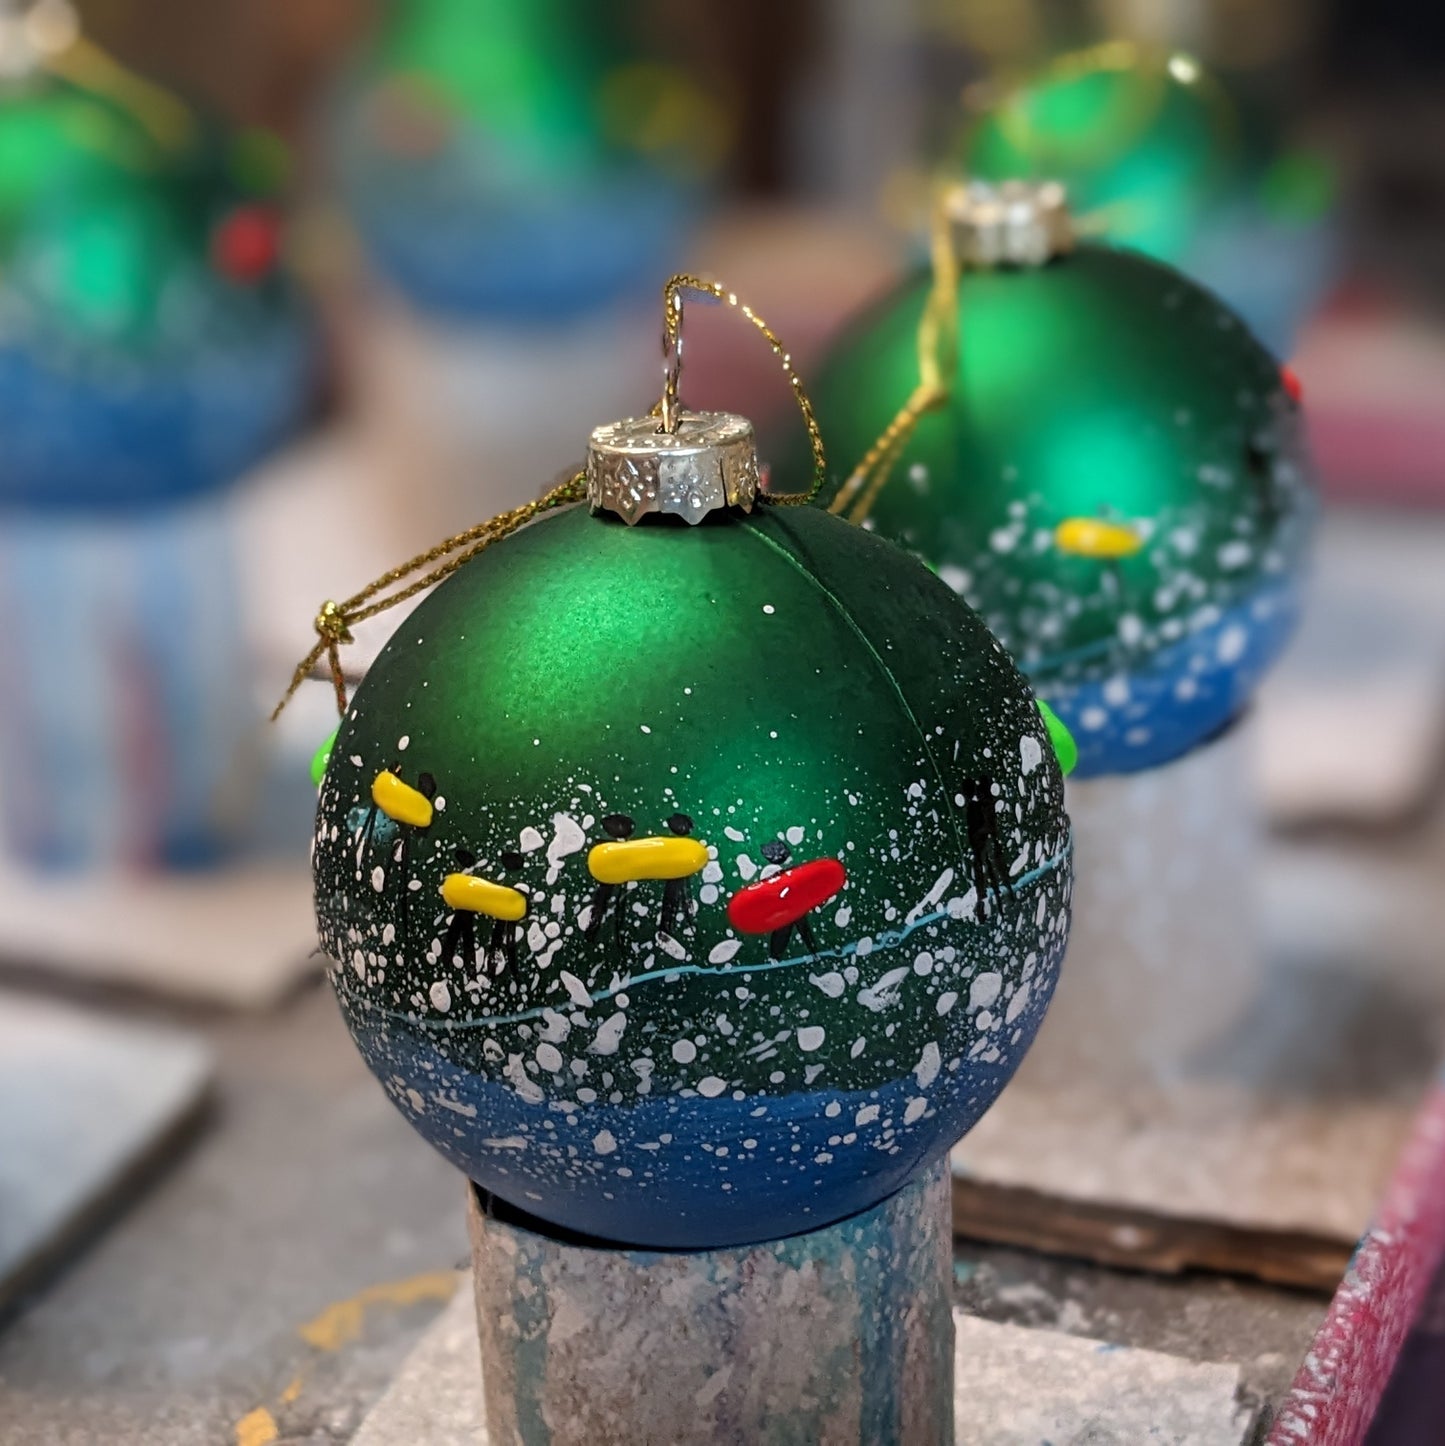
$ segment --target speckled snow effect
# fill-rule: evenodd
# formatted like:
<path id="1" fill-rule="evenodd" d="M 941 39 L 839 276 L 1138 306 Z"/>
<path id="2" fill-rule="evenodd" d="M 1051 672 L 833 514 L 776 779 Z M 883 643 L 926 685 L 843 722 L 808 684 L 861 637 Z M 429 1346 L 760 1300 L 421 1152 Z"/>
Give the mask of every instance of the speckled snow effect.
<path id="1" fill-rule="evenodd" d="M 1085 245 L 1073 263 L 1102 287 L 1119 287 L 1122 327 L 1167 327 L 1182 355 L 1177 366 L 1162 360 L 1158 376 L 1139 376 L 1139 350 L 1127 348 L 1112 405 L 1088 389 L 1097 417 L 1080 417 L 1076 389 L 1063 382 L 1055 399 L 1040 393 L 1036 423 L 1003 381 L 1004 402 L 978 384 L 983 442 L 959 443 L 970 471 L 955 470 L 955 434 L 968 435 L 968 407 L 926 417 L 866 523 L 936 565 L 938 575 L 980 615 L 1075 735 L 1080 776 L 1155 766 L 1200 743 L 1235 717 L 1287 640 L 1297 615 L 1313 507 L 1301 412 L 1272 361 L 1233 314 L 1205 291 L 1168 268 Z M 837 356 L 837 380 L 825 375 L 820 390 L 836 389 L 837 426 L 846 431 L 871 356 L 891 345 L 899 307 L 923 304 L 922 282 L 867 315 Z M 1070 517 L 1092 517 L 1126 527 L 1144 542 L 1138 554 L 1118 559 L 1073 555 L 1058 548 L 1057 528 Z M 1112 376 L 1106 326 L 1097 340 L 1102 374 Z M 970 297 L 965 285 L 961 306 L 966 331 Z M 990 307 L 1001 292 L 984 293 Z"/>
<path id="2" fill-rule="evenodd" d="M 577 761 L 551 798 L 511 795 L 478 767 L 451 777 L 427 755 L 428 722 L 409 712 L 405 755 L 399 737 L 369 737 L 366 687 L 357 695 L 323 781 L 314 850 L 320 936 L 346 1018 L 370 1066 L 419 1130 L 483 1186 L 546 1218 L 611 1239 L 658 1245 L 730 1244 L 818 1226 L 880 1200 L 962 1135 L 995 1098 L 1031 1041 L 1052 990 L 1067 934 L 1071 872 L 1059 777 L 1035 710 L 1023 689 L 1001 712 L 971 719 L 966 738 L 935 729 L 898 736 L 894 778 L 883 782 L 858 759 L 838 757 L 829 782 L 796 808 L 766 776 L 720 790 L 704 748 L 708 703 L 681 663 L 659 706 L 619 698 L 619 740 L 600 749 L 539 718 L 536 745 Z M 590 936 L 597 885 L 586 864 L 604 816 L 625 812 L 648 835 L 682 810 L 710 860 L 687 885 L 694 907 L 669 934 L 658 927 L 662 882 L 623 885 Z M 794 862 L 830 856 L 843 860 L 850 883 L 810 917 L 815 952 L 795 933 L 784 958 L 771 957 L 768 938 L 736 933 L 725 908 L 735 890 L 777 872 L 761 846 L 785 839 Z M 524 891 L 529 911 L 517 929 L 517 967 L 443 957 L 449 913 L 437 892 L 459 845 L 476 853 L 475 873 Z M 439 813 L 424 832 L 369 817 L 371 779 L 397 758 L 436 774 Z M 981 879 L 964 824 L 959 768 L 988 777 L 1000 883 Z M 755 723 L 759 753 L 778 750 L 778 721 L 761 709 Z M 408 623 L 394 645 L 432 646 L 422 626 Z M 741 616 L 775 604 L 762 597 L 733 599 Z M 479 947 L 491 937 L 492 919 L 477 918 Z"/>
<path id="3" fill-rule="evenodd" d="M 1024 580 L 1011 563 L 1020 552 L 1046 553 L 1054 549 L 1054 507 L 1036 493 L 1009 502 L 1006 524 L 989 533 L 966 567 L 945 563 L 938 573 L 1011 648 L 1019 665 L 1071 729 L 1078 744 L 1080 776 L 1150 767 L 1177 756 L 1218 730 L 1237 714 L 1288 639 L 1299 611 L 1303 554 L 1312 515 L 1299 412 L 1282 394 L 1269 400 L 1268 418 L 1235 468 L 1209 462 L 1199 465 L 1196 501 L 1135 522 L 1147 541 L 1138 557 L 1119 564 L 1061 557 L 1056 576 Z M 1115 617 L 1112 634 L 1084 647 L 1061 650 L 1059 641 L 1092 613 Z M 1242 418 L 1259 412 L 1264 399 L 1245 391 L 1237 398 Z M 915 490 L 927 491 L 928 469 L 913 463 L 907 478 Z M 1221 525 L 1219 504 L 1233 496 L 1239 500 Z M 1183 411 L 1170 424 L 1188 431 L 1193 419 Z M 1142 598 L 1137 610 L 1126 605 L 1130 596 Z"/>

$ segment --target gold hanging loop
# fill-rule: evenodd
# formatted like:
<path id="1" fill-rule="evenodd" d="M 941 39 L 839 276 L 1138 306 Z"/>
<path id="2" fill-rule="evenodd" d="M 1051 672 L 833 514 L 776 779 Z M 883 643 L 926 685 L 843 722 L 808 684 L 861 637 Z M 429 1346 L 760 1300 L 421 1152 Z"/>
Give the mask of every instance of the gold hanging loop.
<path id="1" fill-rule="evenodd" d="M 326 659 L 340 714 L 344 716 L 349 702 L 339 648 L 352 642 L 354 626 L 419 594 L 451 575 L 482 551 L 548 511 L 586 499 L 586 473 L 578 472 L 536 499 L 451 537 L 382 575 L 343 602 L 324 602 L 313 623 L 318 640 L 297 666 L 287 689 L 271 715 L 273 722 L 322 659 Z M 664 429 L 675 433 L 682 409 L 678 397 L 682 360 L 683 292 L 693 291 L 714 297 L 741 313 L 766 339 L 787 376 L 807 428 L 814 465 L 812 485 L 806 493 L 765 496 L 764 500 L 781 506 L 811 503 L 824 482 L 827 458 L 812 407 L 783 344 L 759 316 L 718 283 L 679 273 L 669 279 L 664 288 L 664 389 L 662 398 L 652 409 Z"/>
<path id="2" fill-rule="evenodd" d="M 813 502 L 826 479 L 826 453 L 813 408 L 786 348 L 768 325 L 756 312 L 720 283 L 687 274 L 675 274 L 664 284 L 664 389 L 662 398 L 652 411 L 660 417 L 663 430 L 674 431 L 680 406 L 678 395 L 682 363 L 683 292 L 691 291 L 707 295 L 739 312 L 764 337 L 787 378 L 807 431 L 813 463 L 813 480 L 807 492 L 794 494 L 761 493 L 761 500 L 777 505 L 804 505 Z"/>

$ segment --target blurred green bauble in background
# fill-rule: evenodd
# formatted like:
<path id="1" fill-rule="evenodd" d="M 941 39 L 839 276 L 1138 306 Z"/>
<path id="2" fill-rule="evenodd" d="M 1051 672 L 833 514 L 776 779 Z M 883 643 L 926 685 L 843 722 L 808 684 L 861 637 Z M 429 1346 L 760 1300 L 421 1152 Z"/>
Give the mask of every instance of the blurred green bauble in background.
<path id="1" fill-rule="evenodd" d="M 233 478 L 294 429 L 309 404 L 313 342 L 303 309 L 282 268 L 279 194 L 287 161 L 280 143 L 255 133 L 232 133 L 178 99 L 126 73 L 113 95 L 41 73 L 10 83 L 0 95 L 0 429 L 0 502 L 42 507 L 121 506 L 187 493 Z"/>
<path id="2" fill-rule="evenodd" d="M 840 499 L 839 510 L 920 555 L 981 614 L 1078 740 L 1080 775 L 1151 766 L 1183 753 L 1235 716 L 1289 632 L 1296 607 L 1309 507 L 1302 460 L 1299 409 L 1276 363 L 1226 307 L 1178 272 L 1134 252 L 1083 244 L 1042 264 L 976 266 L 961 271 L 949 321 L 957 327 L 957 373 L 946 401 L 921 416 L 868 507 L 865 487 Z M 934 283 L 925 271 L 914 275 L 851 324 L 823 366 L 814 386 L 815 408 L 836 469 L 824 498 L 834 497 L 920 383 L 919 332 Z M 793 486 L 802 458 L 775 468 L 780 488 Z"/>
<path id="3" fill-rule="evenodd" d="M 1225 298 L 1278 355 L 1289 355 L 1298 328 L 1333 276 L 1335 250 L 1330 222 L 1335 184 L 1333 168 L 1319 152 L 1291 144 L 1288 120 L 1272 113 L 1243 87 L 1233 89 L 1193 57 L 1116 41 L 1059 57 L 1009 91 L 968 128 L 955 161 L 961 172 L 994 183 L 1019 178 L 1062 183 L 1082 232 L 1172 263 Z"/>
<path id="4" fill-rule="evenodd" d="M 968 176 L 995 182 L 1016 178 L 1059 181 L 1066 188 L 1075 214 L 1114 240 L 1159 258 L 1177 261 L 1184 255 L 1209 207 L 1229 190 L 1237 163 L 1238 136 L 1233 108 L 1216 83 L 1190 57 L 1149 53 L 1127 43 L 1114 42 L 1058 59 L 1006 97 L 982 118 L 967 137 L 961 163 Z"/>
<path id="5" fill-rule="evenodd" d="M 335 122 L 335 145 L 348 204 L 372 263 L 401 292 L 423 309 L 460 316 L 524 321 L 572 316 L 638 289 L 669 264 L 697 189 L 722 152 L 726 127 L 720 109 L 683 70 L 654 58 L 616 9 L 579 0 L 397 0 L 362 61 Z"/>

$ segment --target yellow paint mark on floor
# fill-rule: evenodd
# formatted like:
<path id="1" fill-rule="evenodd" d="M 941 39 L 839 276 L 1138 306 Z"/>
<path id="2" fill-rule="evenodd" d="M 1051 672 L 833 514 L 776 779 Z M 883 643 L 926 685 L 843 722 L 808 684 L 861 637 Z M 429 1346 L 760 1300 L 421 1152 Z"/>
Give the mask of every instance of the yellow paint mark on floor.
<path id="1" fill-rule="evenodd" d="M 303 1378 L 297 1374 L 284 1389 L 279 1399 L 281 1405 L 291 1405 L 299 1396 L 303 1387 Z"/>
<path id="2" fill-rule="evenodd" d="M 257 1407 L 239 1420 L 235 1427 L 235 1446 L 268 1446 L 279 1439 L 279 1430 L 272 1414 L 266 1407 Z"/>
<path id="3" fill-rule="evenodd" d="M 321 1351 L 334 1351 L 360 1336 L 367 1311 L 378 1304 L 405 1307 L 427 1300 L 446 1301 L 454 1294 L 458 1283 L 458 1274 L 452 1271 L 426 1273 L 395 1282 L 388 1282 L 368 1287 L 351 1298 L 334 1303 L 297 1329 L 301 1339 Z"/>

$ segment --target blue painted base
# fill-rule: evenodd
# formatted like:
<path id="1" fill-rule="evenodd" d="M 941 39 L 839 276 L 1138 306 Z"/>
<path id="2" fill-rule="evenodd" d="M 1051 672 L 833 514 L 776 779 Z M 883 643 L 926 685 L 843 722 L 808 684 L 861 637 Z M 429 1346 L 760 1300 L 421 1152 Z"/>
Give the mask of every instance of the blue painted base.
<path id="1" fill-rule="evenodd" d="M 459 201 L 454 193 L 407 195 L 373 186 L 358 190 L 352 201 L 355 220 L 375 269 L 419 308 L 437 314 L 467 319 L 542 323 L 565 320 L 621 298 L 649 294 L 667 274 L 678 269 L 690 196 L 652 176 L 608 176 L 562 193 L 539 192 L 525 198 Z"/>
<path id="2" fill-rule="evenodd" d="M 1028 1006 L 1009 1019 L 1010 1048 L 988 1062 L 980 1055 L 948 1061 L 942 1067 L 966 1074 L 967 1082 L 936 1093 L 925 1108 L 912 1074 L 867 1091 L 702 1097 L 677 1095 L 638 1097 L 635 1077 L 625 1061 L 627 1103 L 598 1100 L 570 1109 L 531 1103 L 509 1085 L 460 1070 L 403 1019 L 369 1013 L 337 976 L 334 981 L 353 1036 L 368 1065 L 416 1130 L 482 1187 L 540 1220 L 607 1242 L 685 1250 L 737 1245 L 814 1230 L 867 1209 L 904 1186 L 918 1170 L 939 1160 L 973 1126 L 1004 1087 L 1037 1034 L 1064 949 L 1060 943 L 1040 965 Z"/>
<path id="3" fill-rule="evenodd" d="M 0 507 L 44 511 L 120 511 L 180 500 L 227 484 L 261 460 L 298 428 L 311 404 L 317 341 L 304 326 L 290 320 L 258 331 L 242 345 L 202 347 L 184 363 L 131 357 L 121 348 L 71 354 L 58 345 L 0 347 Z"/>
<path id="4" fill-rule="evenodd" d="M 1292 634 L 1300 609 L 1299 580 L 1294 578 L 1196 624 L 1182 639 L 1148 653 L 1135 667 L 1105 676 L 1087 675 L 1076 681 L 1059 681 L 1058 673 L 1088 672 L 1078 659 L 1049 659 L 1027 670 L 1036 689 L 1068 726 L 1079 746 L 1076 778 L 1137 771 L 1170 762 L 1217 734 L 1239 715 Z"/>

